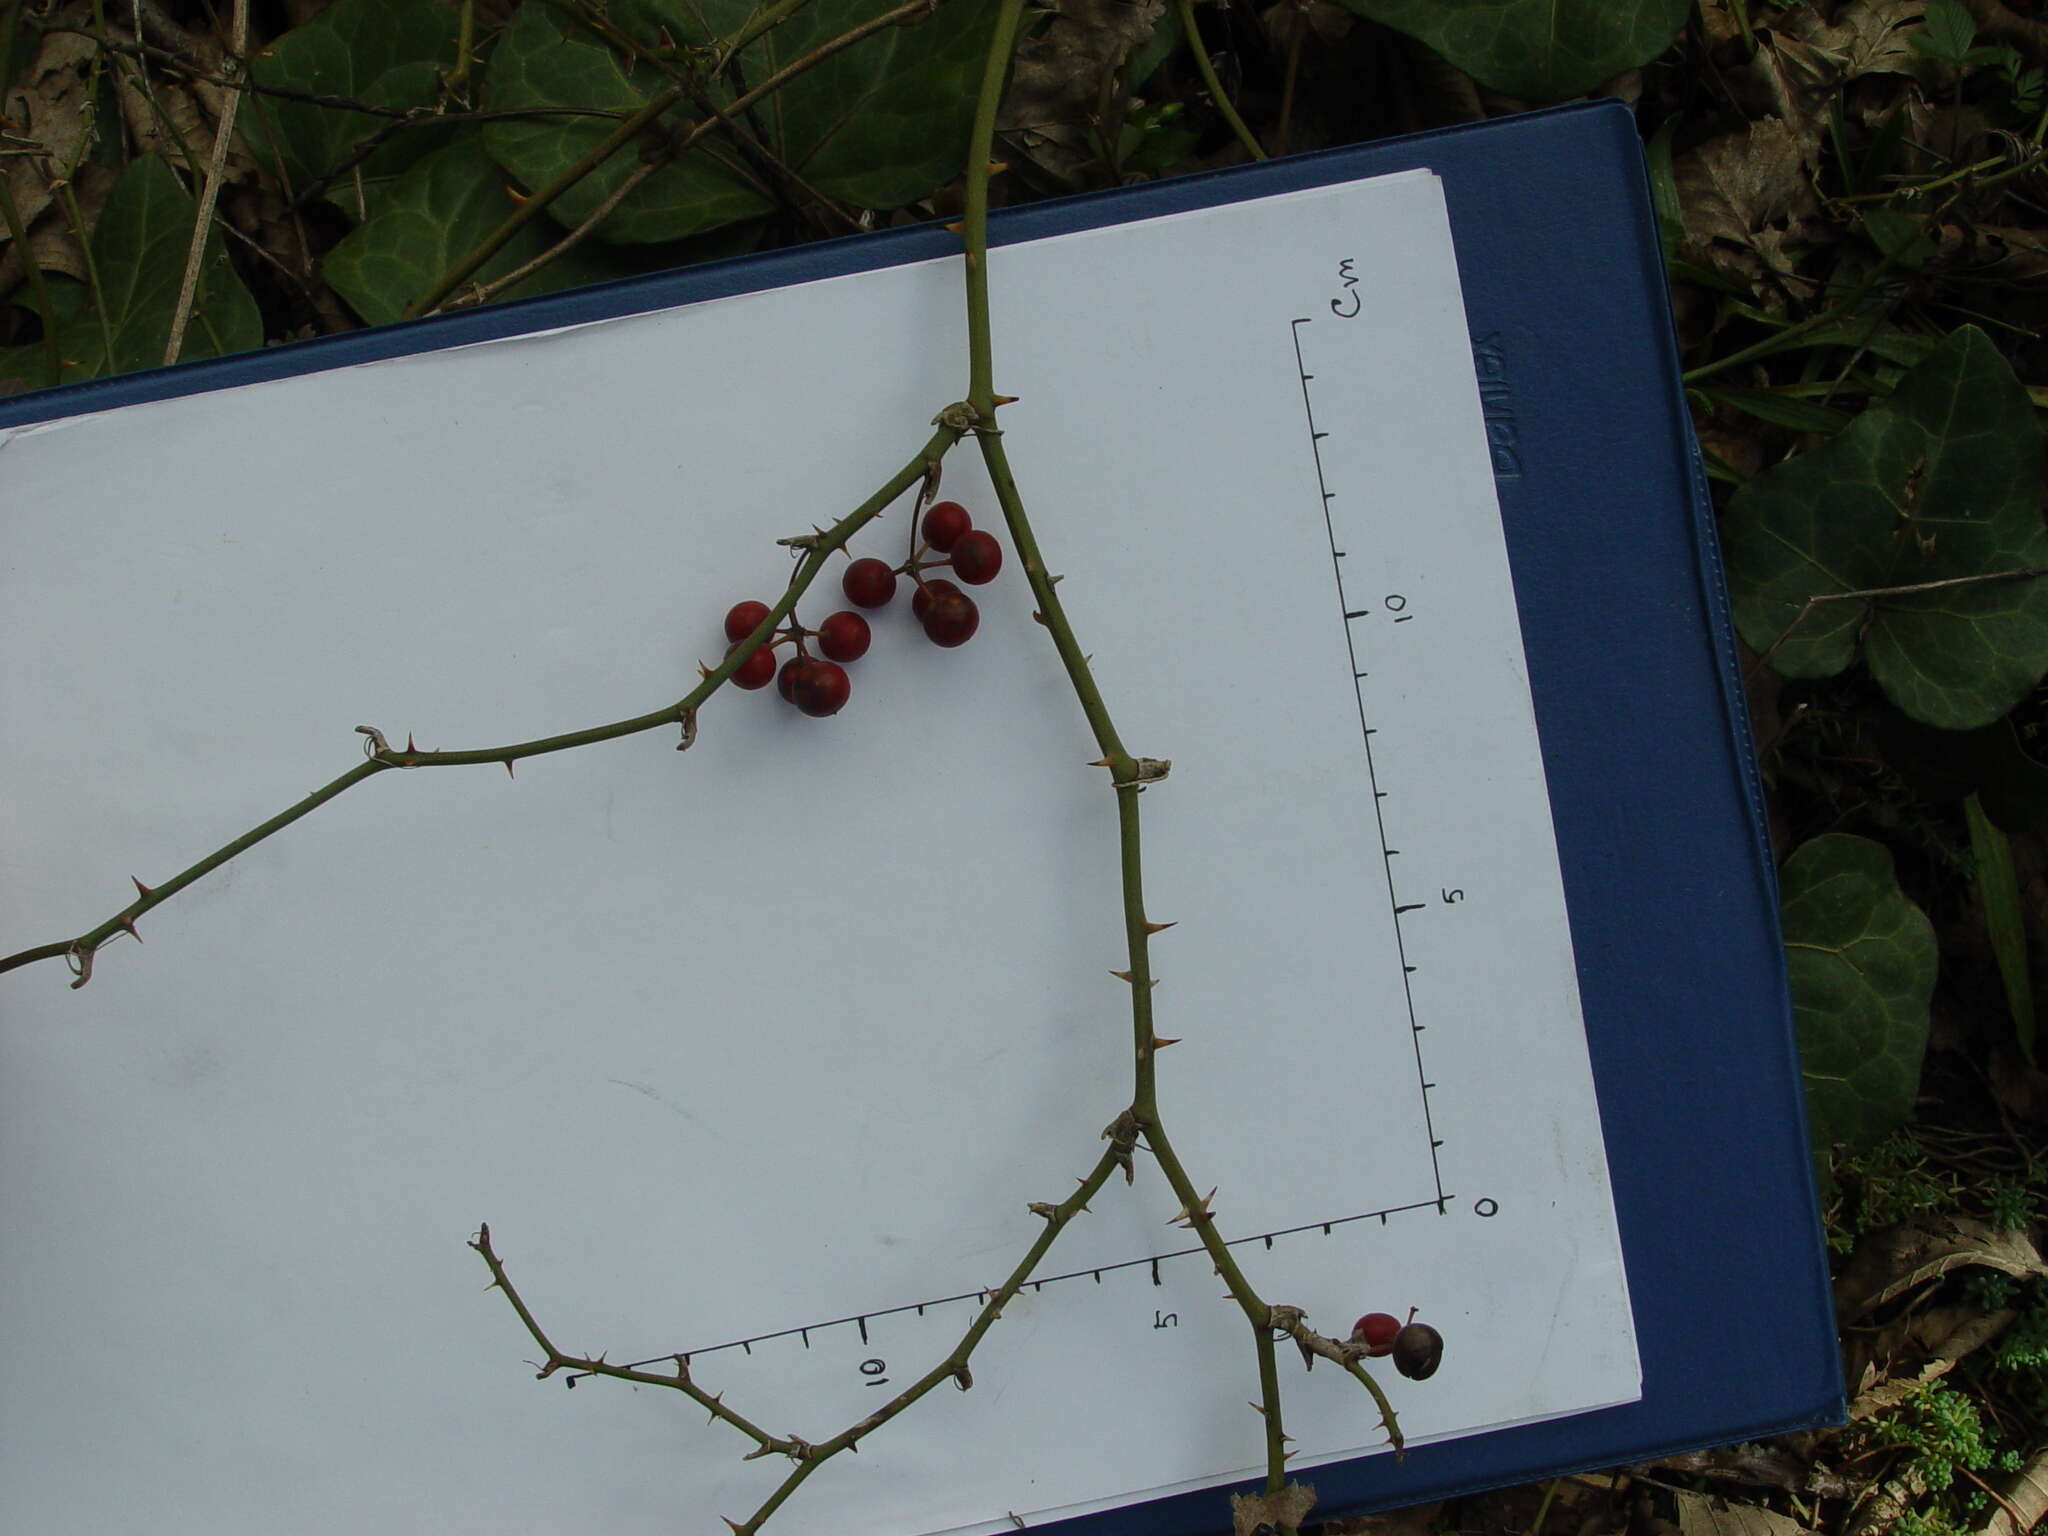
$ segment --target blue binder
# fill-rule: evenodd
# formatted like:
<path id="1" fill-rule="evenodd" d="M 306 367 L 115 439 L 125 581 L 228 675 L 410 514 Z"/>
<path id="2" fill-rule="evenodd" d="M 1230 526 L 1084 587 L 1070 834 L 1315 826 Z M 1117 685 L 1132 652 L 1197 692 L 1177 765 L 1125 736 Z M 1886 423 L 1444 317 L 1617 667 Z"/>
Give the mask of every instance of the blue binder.
<path id="1" fill-rule="evenodd" d="M 1638 1403 L 1416 1448 L 1400 1467 L 1386 1457 L 1314 1470 L 1319 1519 L 1840 1421 L 1844 1402 L 1778 929 L 1775 881 L 1707 493 L 1691 438 L 1652 208 L 1632 115 L 1617 103 L 1593 103 L 1000 212 L 990 240 L 1004 244 L 1425 167 L 1441 176 L 1456 244 L 1533 689 L 1643 1369 Z M 0 401 L 2 428 L 932 258 L 957 251 L 957 237 L 926 227 L 880 233 Z M 1220 1526 L 1220 1497 L 1208 1490 L 1062 1524 L 1063 1532 L 1191 1533 Z"/>

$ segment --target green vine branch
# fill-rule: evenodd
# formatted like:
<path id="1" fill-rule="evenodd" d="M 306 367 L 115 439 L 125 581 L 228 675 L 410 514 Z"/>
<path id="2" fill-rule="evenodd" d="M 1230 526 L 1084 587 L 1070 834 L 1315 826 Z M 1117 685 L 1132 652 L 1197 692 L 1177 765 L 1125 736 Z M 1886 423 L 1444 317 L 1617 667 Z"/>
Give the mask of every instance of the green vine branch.
<path id="1" fill-rule="evenodd" d="M 363 781 L 385 771 L 500 764 L 510 773 L 516 761 L 681 724 L 686 748 L 694 738 L 697 709 L 774 633 L 837 550 L 909 487 L 928 482 L 962 433 L 941 423 L 917 454 L 876 492 L 829 528 L 783 541 L 803 553 L 784 593 L 769 609 L 767 617 L 715 667 L 706 668 L 700 684 L 676 702 L 628 719 L 502 746 L 448 751 L 417 750 L 409 737 L 405 749 L 394 749 L 374 727 L 357 727 L 366 738 L 365 761 L 155 887 L 133 878 L 138 898 L 110 918 L 76 938 L 40 945 L 0 958 L 0 973 L 46 959 L 64 959 L 74 970 L 74 989 L 89 981 L 96 951 L 123 931 L 139 939 L 135 920 L 224 864 Z"/>
<path id="2" fill-rule="evenodd" d="M 1285 1473 L 1286 1441 L 1273 1345 L 1276 1331 L 1294 1335 L 1307 1360 L 1316 1352 L 1336 1358 L 1371 1391 L 1397 1456 L 1404 1445 L 1390 1403 L 1358 1362 L 1364 1349 L 1326 1338 L 1308 1329 L 1298 1308 L 1274 1308 L 1252 1287 L 1219 1231 L 1211 1205 L 1216 1190 L 1201 1194 L 1172 1147 L 1157 1101 L 1157 1052 L 1174 1042 L 1156 1034 L 1152 993 L 1157 984 L 1148 948 L 1154 935 L 1173 925 L 1151 922 L 1144 907 L 1140 795 L 1167 777 L 1170 761 L 1134 757 L 1123 744 L 1085 654 L 1062 607 L 995 423 L 996 408 L 1009 401 L 994 391 L 987 265 L 988 188 L 994 107 L 1023 0 L 1004 0 L 978 107 L 966 181 L 964 228 L 970 359 L 969 405 L 976 414 L 973 430 L 1037 606 L 1034 616 L 1050 634 L 1102 756 L 1094 766 L 1107 767 L 1116 802 L 1127 965 L 1115 974 L 1130 990 L 1135 1084 L 1128 1128 L 1144 1140 L 1181 1205 L 1175 1221 L 1194 1230 L 1254 1333 L 1258 1363 L 1268 1450 L 1267 1492 L 1277 1529 L 1289 1533 L 1307 1509 L 1306 1490 L 1290 1490 Z M 1198 37 L 1190 30 L 1190 41 L 1201 56 Z"/>

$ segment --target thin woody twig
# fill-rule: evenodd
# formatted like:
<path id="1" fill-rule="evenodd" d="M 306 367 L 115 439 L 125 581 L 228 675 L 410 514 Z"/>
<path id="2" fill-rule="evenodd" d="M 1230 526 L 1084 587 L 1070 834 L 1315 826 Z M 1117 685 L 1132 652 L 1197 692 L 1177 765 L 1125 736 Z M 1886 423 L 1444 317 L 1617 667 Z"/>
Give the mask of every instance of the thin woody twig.
<path id="1" fill-rule="evenodd" d="M 176 364 L 191 317 L 212 221 L 233 140 L 234 124 L 243 95 L 239 90 L 231 90 L 224 99 L 207 172 L 197 202 L 193 236 L 166 345 L 164 365 Z M 232 53 L 239 61 L 246 48 L 248 23 L 248 0 L 234 0 Z"/>
<path id="2" fill-rule="evenodd" d="M 1752 662 L 1746 677 L 1753 679 L 1757 672 L 1805 620 L 1816 606 L 1826 603 L 1867 600 L 1885 597 L 1910 595 L 1958 587 L 2048 577 L 2048 566 L 2036 566 L 1893 586 L 1817 594 L 1808 597 L 1793 618 Z"/>
<path id="3" fill-rule="evenodd" d="M 1068 1223 L 1087 1206 L 1118 1166 L 1114 1148 L 1102 1154 L 1074 1192 L 1056 1206 L 1033 1204 L 1033 1211 L 1046 1219 L 1029 1248 L 1003 1281 L 986 1293 L 981 1307 L 952 1350 L 891 1400 L 830 1439 L 813 1443 L 795 1435 L 774 1436 L 694 1381 L 687 1353 L 660 1357 L 673 1361 L 673 1373 L 648 1371 L 640 1364 L 616 1366 L 603 1357 L 574 1356 L 555 1345 L 512 1283 L 492 1244 L 487 1223 L 468 1245 L 484 1259 L 492 1274 L 492 1287 L 501 1290 L 543 1355 L 536 1376 L 544 1380 L 566 1370 L 572 1377 L 599 1376 L 680 1391 L 706 1410 L 714 1421 L 729 1424 L 755 1444 L 746 1460 L 772 1455 L 786 1456 L 797 1464 L 746 1522 L 727 1522 L 734 1531 L 750 1536 L 782 1505 L 818 1465 L 843 1451 L 857 1450 L 859 1442 L 949 1379 L 964 1391 L 973 1385 L 968 1360 L 1009 1301 L 1022 1289 Z"/>
<path id="4" fill-rule="evenodd" d="M 437 278 L 427 292 L 406 308 L 408 317 L 430 312 L 519 231 L 565 191 L 603 164 L 609 157 L 686 95 L 685 86 L 673 84 L 660 91 L 590 152 L 538 189 L 478 245 Z M 878 31 L 929 10 L 932 0 L 907 0 L 811 50 L 726 106 L 727 115 L 739 114 L 809 69 Z M 708 117 L 694 124 L 676 143 L 674 154 L 684 153 L 718 121 Z"/>

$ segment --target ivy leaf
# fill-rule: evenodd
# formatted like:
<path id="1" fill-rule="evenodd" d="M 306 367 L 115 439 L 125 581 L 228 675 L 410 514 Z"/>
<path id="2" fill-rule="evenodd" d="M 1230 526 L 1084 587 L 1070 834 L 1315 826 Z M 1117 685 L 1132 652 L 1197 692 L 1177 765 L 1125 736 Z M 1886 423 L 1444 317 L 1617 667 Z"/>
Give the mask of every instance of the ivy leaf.
<path id="1" fill-rule="evenodd" d="M 1862 1145 L 1877 1140 L 1910 1117 L 1925 1052 L 1938 955 L 1932 924 L 1898 887 L 1890 853 L 1877 842 L 1845 834 L 1825 834 L 1804 844 L 1787 860 L 1780 874 L 1782 923 L 1811 1130 L 1819 1149 L 1840 1142 Z"/>
<path id="2" fill-rule="evenodd" d="M 870 208 L 893 208 L 920 199 L 959 174 L 966 154 L 979 84 L 996 18 L 995 6 L 946 5 L 915 25 L 888 26 L 792 80 L 756 108 L 772 148 L 821 192 Z M 749 80 L 758 80 L 891 7 L 896 0 L 815 0 L 743 52 L 741 64 Z M 670 7 L 680 14 L 696 9 L 686 1 Z"/>
<path id="3" fill-rule="evenodd" d="M 486 83 L 485 104 L 491 110 L 573 107 L 636 111 L 665 83 L 651 68 L 640 67 L 628 78 L 614 53 L 579 31 L 565 37 L 565 25 L 539 4 L 520 8 L 496 45 Z M 773 207 L 770 199 L 700 148 L 677 162 L 661 167 L 624 199 L 602 225 L 605 238 L 623 242 L 654 242 L 681 238 L 766 213 Z M 493 122 L 484 129 L 484 146 L 499 165 L 530 189 L 546 183 L 589 154 L 617 125 L 598 118 Z M 549 204 L 550 214 L 567 225 L 579 224 L 641 164 L 641 150 L 630 145 L 620 149 Z M 687 118 L 680 109 L 660 121 L 672 130 Z"/>
<path id="4" fill-rule="evenodd" d="M 369 216 L 323 258 L 322 275 L 367 324 L 386 324 L 401 318 L 408 302 L 428 290 L 438 276 L 480 243 L 511 210 L 500 171 L 473 134 L 421 159 L 399 179 L 379 190 L 369 204 Z M 623 263 L 590 257 L 588 243 L 532 274 L 502 296 L 517 297 L 625 274 Z M 525 226 L 473 278 L 486 283 L 536 256 L 561 234 L 554 225 L 538 219 Z"/>
<path id="5" fill-rule="evenodd" d="M 89 238 L 102 307 L 95 307 L 89 287 L 51 280 L 53 317 L 65 383 L 162 365 L 191 243 L 197 207 L 165 160 L 153 155 L 133 160 L 113 185 Z M 217 228 L 209 233 L 180 360 L 187 361 L 259 347 L 264 337 L 258 308 L 228 260 Z M 33 386 L 46 382 L 42 346 L 12 348 L 0 362 L 0 370 Z"/>
<path id="6" fill-rule="evenodd" d="M 1618 74 L 1657 57 L 1670 46 L 1691 9 L 1690 0 L 1341 0 L 1349 9 L 1417 38 L 1486 87 L 1530 101 L 1556 101 L 1583 93 Z"/>
<path id="7" fill-rule="evenodd" d="M 249 60 L 251 78 L 259 84 L 335 96 L 396 109 L 431 106 L 437 98 L 440 70 L 454 67 L 457 23 L 452 8 L 410 0 L 338 0 Z M 366 136 L 390 125 L 389 118 L 263 95 L 251 95 L 240 123 L 255 153 L 277 167 L 294 193 L 316 181 Z M 410 129 L 395 135 L 364 164 L 365 175 L 395 176 L 446 136 L 437 130 Z"/>
<path id="8" fill-rule="evenodd" d="M 2008 712 L 2048 670 L 2048 579 L 1983 581 L 1914 593 L 1813 604 L 1807 599 L 2048 566 L 2048 536 L 2040 512 L 2041 438 L 2027 394 L 1983 332 L 1967 326 L 1947 338 L 1900 382 L 1889 402 L 1866 411 L 1828 444 L 1758 475 L 1732 497 L 1721 528 L 1736 623 L 1743 638 L 1788 677 L 1827 677 L 1847 667 L 1861 649 L 1876 681 L 1905 713 L 1924 723 L 1955 731 L 1980 727 Z"/>
<path id="9" fill-rule="evenodd" d="M 875 209 L 917 201 L 959 172 L 995 12 L 991 7 L 955 3 L 913 24 L 886 27 L 800 73 L 745 114 L 744 123 L 768 152 L 820 193 Z M 604 107 L 630 113 L 667 85 L 667 78 L 653 63 L 629 62 L 590 34 L 536 6 L 522 8 L 499 41 L 487 86 L 490 108 Z M 752 167 L 728 133 L 718 131 L 701 139 L 688 155 L 650 175 L 606 220 L 601 233 L 610 240 L 635 242 L 676 239 L 770 211 L 772 172 Z M 755 8 L 738 0 L 621 0 L 607 12 L 611 23 L 653 51 L 709 44 L 739 28 Z M 752 85 L 893 6 L 891 0 L 814 0 L 741 51 L 736 71 Z M 572 166 L 600 142 L 609 124 L 542 120 L 490 124 L 485 147 L 520 182 L 535 187 Z M 553 202 L 550 212 L 566 223 L 580 222 L 639 164 L 642 151 L 626 147 Z M 696 119 L 702 110 L 688 99 L 661 120 L 671 133 Z"/>

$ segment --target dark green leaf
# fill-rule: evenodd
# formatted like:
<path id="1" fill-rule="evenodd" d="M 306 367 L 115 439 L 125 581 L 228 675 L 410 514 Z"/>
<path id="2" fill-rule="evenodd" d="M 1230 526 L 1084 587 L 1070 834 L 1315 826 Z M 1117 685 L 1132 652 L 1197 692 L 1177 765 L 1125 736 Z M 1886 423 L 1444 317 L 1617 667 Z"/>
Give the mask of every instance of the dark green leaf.
<path id="1" fill-rule="evenodd" d="M 769 154 L 822 194 L 872 208 L 892 208 L 920 199 L 960 172 L 995 10 L 985 5 L 951 4 L 912 24 L 889 26 L 801 72 L 743 116 Z M 494 107 L 599 106 L 635 110 L 669 82 L 653 64 L 639 63 L 629 70 L 613 49 L 535 5 L 518 12 L 493 57 L 488 104 Z M 769 211 L 776 173 L 753 163 L 729 135 L 720 130 L 702 138 L 685 159 L 653 174 L 604 222 L 604 237 L 622 241 L 670 240 Z M 857 25 L 892 8 L 892 0 L 815 0 L 742 51 L 737 68 L 746 85 L 756 85 Z M 485 141 L 494 157 L 530 188 L 572 166 L 603 137 L 603 125 L 540 122 L 492 124 Z M 645 43 L 703 44 L 735 30 L 754 10 L 738 0 L 622 0 L 610 12 L 613 22 Z M 567 223 L 579 222 L 639 163 L 640 150 L 625 149 L 555 202 L 550 211 Z M 697 118 L 702 110 L 687 99 L 661 121 L 670 131 Z"/>
<path id="2" fill-rule="evenodd" d="M 1679 117 L 1675 115 L 1666 120 L 1645 144 L 1644 152 L 1650 179 L 1653 203 L 1667 264 L 1685 241 L 1685 229 L 1682 204 L 1675 174 L 1672 144 Z"/>
<path id="3" fill-rule="evenodd" d="M 163 159 L 146 155 L 131 162 L 111 190 L 89 240 L 105 313 L 96 309 L 87 286 L 49 278 L 64 383 L 162 365 L 194 229 L 197 207 Z M 183 362 L 261 346 L 261 318 L 251 297 L 228 261 L 217 229 L 210 232 L 180 357 Z M 22 378 L 33 386 L 45 383 L 41 347 L 9 349 L 0 362 L 0 376 Z"/>
<path id="4" fill-rule="evenodd" d="M 566 106 L 636 112 L 665 83 L 649 66 L 640 66 L 629 79 L 611 50 L 588 40 L 586 33 L 564 38 L 565 26 L 539 4 L 522 7 L 496 45 L 486 86 L 486 105 L 494 110 Z M 606 238 L 623 242 L 653 242 L 677 239 L 769 212 L 772 202 L 702 149 L 653 173 L 607 217 L 601 230 Z M 484 130 L 484 145 L 496 161 L 531 190 L 553 179 L 590 153 L 617 125 L 599 118 L 494 122 Z M 630 145 L 619 150 L 553 201 L 548 212 L 568 226 L 581 222 L 642 163 L 642 150 Z M 680 110 L 660 120 L 671 131 L 688 116 Z"/>
<path id="5" fill-rule="evenodd" d="M 1976 34 L 1975 22 L 1968 10 L 1959 0 L 1928 0 L 1922 29 L 1908 35 L 1908 41 L 1915 50 L 1944 62 L 1959 65 L 1964 62 Z"/>
<path id="6" fill-rule="evenodd" d="M 1898 888 L 1890 853 L 1872 840 L 1829 833 L 1799 847 L 1781 870 L 1781 915 L 1811 1129 L 1816 1146 L 1876 1141 L 1910 1116 L 1925 1051 L 1938 952 L 1932 925 Z"/>
<path id="7" fill-rule="evenodd" d="M 479 244 L 512 209 L 501 172 L 474 135 L 468 136 L 420 161 L 400 179 L 381 188 L 370 200 L 368 218 L 324 258 L 322 275 L 368 324 L 382 324 L 401 318 L 407 305 L 431 288 L 440 275 Z M 625 276 L 647 267 L 614 248 L 586 240 L 497 296 L 509 299 Z M 484 284 L 541 254 L 563 235 L 561 228 L 543 217 L 526 224 L 474 277 Z M 751 245 L 751 233 L 739 226 L 727 226 L 732 233 L 715 236 L 716 249 L 658 252 L 660 266 L 741 253 Z"/>
<path id="8" fill-rule="evenodd" d="M 2027 395 L 1983 332 L 1966 326 L 1901 380 L 1890 400 L 1867 411 L 1828 444 L 1758 475 L 1731 500 L 1721 529 L 1737 625 L 1744 639 L 1789 677 L 1831 676 L 1851 663 L 1861 646 L 1874 677 L 1901 710 L 1929 725 L 1958 730 L 1979 727 L 2006 713 L 2048 669 L 2048 580 L 1975 580 L 2001 572 L 2048 566 L 2048 541 L 2038 500 L 2042 440 Z M 1969 579 L 1937 590 L 1807 604 L 1809 598 L 1956 580 Z"/>
<path id="9" fill-rule="evenodd" d="M 454 67 L 456 19 L 453 9 L 423 0 L 338 0 L 252 58 L 251 77 L 259 83 L 401 109 L 430 106 L 437 97 L 439 72 Z M 262 95 L 251 95 L 240 123 L 255 152 L 278 167 L 295 194 L 327 172 L 360 140 L 389 125 L 389 118 Z M 394 135 L 364 166 L 365 175 L 392 176 L 443 140 L 440 130 L 410 129 Z"/>
<path id="10" fill-rule="evenodd" d="M 755 110 L 770 145 L 821 192 L 870 208 L 892 208 L 917 200 L 962 173 L 977 92 L 997 14 L 994 5 L 950 4 L 914 25 L 889 26 L 802 74 Z M 895 0 L 815 0 L 746 50 L 741 62 L 749 81 L 757 81 L 894 5 Z M 671 0 L 678 13 L 694 10 L 693 0 Z"/>
<path id="11" fill-rule="evenodd" d="M 1854 418 L 1849 413 L 1774 391 L 1726 386 L 1706 386 L 1697 391 L 1707 399 L 1724 404 L 1764 421 L 1796 431 L 1831 435 L 1846 428 Z"/>
<path id="12" fill-rule="evenodd" d="M 1866 208 L 1861 215 L 1865 231 L 1880 251 L 1900 265 L 1916 269 L 1937 252 L 1935 242 L 1926 234 L 1923 218 L 1888 204 L 1877 204 Z"/>
<path id="13" fill-rule="evenodd" d="M 2030 980 L 2025 918 L 2008 836 L 1988 818 L 1974 794 L 1965 800 L 1965 809 L 1976 866 L 1976 883 L 1988 935 L 2001 976 L 2020 1051 L 2031 1065 L 2035 1060 L 2036 1017 Z"/>
<path id="14" fill-rule="evenodd" d="M 322 275 L 367 324 L 386 324 L 401 318 L 408 304 L 429 289 L 439 275 L 484 239 L 514 207 L 505 195 L 502 174 L 473 134 L 421 160 L 397 181 L 380 190 L 365 221 L 323 258 Z M 539 218 L 528 225 L 474 276 L 485 283 L 537 255 L 561 231 L 549 222 Z M 563 271 L 559 282 L 573 283 L 579 279 Z"/>
<path id="15" fill-rule="evenodd" d="M 1657 57 L 1670 46 L 1691 9 L 1690 0 L 1342 0 L 1349 9 L 1415 37 L 1487 87 L 1532 101 L 1554 101 L 1584 93 L 1615 75 Z"/>

